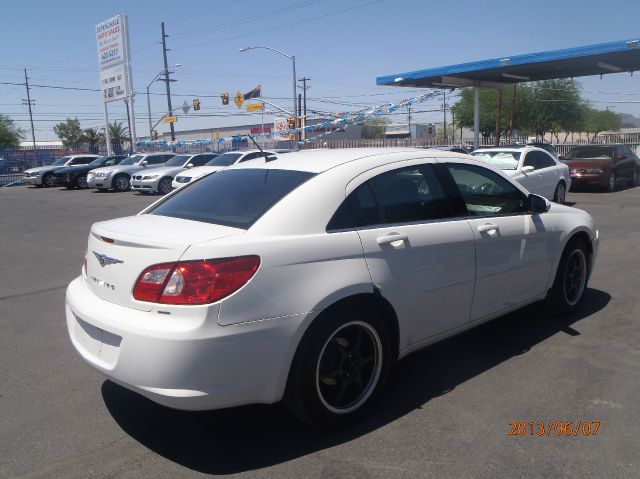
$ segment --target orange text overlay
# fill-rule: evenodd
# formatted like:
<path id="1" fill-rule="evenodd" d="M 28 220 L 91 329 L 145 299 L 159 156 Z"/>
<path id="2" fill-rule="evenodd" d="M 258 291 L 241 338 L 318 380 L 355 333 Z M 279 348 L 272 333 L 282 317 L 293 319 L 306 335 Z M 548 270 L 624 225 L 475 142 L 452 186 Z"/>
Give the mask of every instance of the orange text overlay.
<path id="1" fill-rule="evenodd" d="M 592 421 L 584 420 L 570 421 L 549 420 L 545 421 L 509 421 L 509 427 L 508 436 L 549 436 L 566 437 L 589 436 L 596 436 L 600 430 L 602 425 L 602 421 Z"/>

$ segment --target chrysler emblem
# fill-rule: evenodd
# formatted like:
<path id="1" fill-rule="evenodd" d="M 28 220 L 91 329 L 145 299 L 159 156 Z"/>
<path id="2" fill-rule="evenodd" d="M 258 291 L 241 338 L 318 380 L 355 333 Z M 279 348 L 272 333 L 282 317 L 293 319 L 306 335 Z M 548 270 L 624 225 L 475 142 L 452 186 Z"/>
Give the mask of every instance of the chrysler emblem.
<path id="1" fill-rule="evenodd" d="M 123 261 L 118 259 L 112 258 L 104 254 L 100 254 L 93 251 L 94 254 L 98 261 L 101 266 L 101 267 L 105 267 L 106 265 L 110 265 L 114 264 L 123 263 Z"/>

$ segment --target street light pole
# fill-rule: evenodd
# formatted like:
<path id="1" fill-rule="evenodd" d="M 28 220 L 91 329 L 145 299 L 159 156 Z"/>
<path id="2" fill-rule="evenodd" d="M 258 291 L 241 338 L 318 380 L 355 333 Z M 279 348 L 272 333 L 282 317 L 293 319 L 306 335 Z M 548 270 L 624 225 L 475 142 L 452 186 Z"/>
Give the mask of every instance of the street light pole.
<path id="1" fill-rule="evenodd" d="M 270 50 L 283 56 L 291 60 L 292 62 L 293 75 L 292 82 L 293 89 L 292 94 L 292 108 L 293 116 L 297 117 L 297 104 L 296 75 L 296 70 L 295 55 L 289 55 L 281 51 L 271 47 L 265 46 L 253 46 L 251 47 L 244 47 L 239 49 L 240 52 L 244 52 L 248 50 L 257 49 L 265 49 Z"/>
<path id="2" fill-rule="evenodd" d="M 150 95 L 149 90 L 151 86 L 163 73 L 166 77 L 166 70 L 162 69 L 158 74 L 156 74 L 149 84 L 146 87 L 146 91 L 148 111 L 149 135 L 149 139 L 153 138 L 152 137 L 153 130 L 151 116 L 150 99 Z M 177 68 L 182 65 L 179 63 L 173 66 L 173 68 Z"/>

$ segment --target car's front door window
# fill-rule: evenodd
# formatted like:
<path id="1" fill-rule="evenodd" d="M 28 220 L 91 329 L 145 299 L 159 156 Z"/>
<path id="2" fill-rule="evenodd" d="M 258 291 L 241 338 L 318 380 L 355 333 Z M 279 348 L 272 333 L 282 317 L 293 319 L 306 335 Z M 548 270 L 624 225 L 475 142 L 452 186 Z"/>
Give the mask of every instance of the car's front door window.
<path id="1" fill-rule="evenodd" d="M 489 216 L 518 214 L 527 212 L 528 208 L 527 196 L 511 183 L 494 172 L 480 166 L 465 164 L 447 164 L 448 169 L 454 180 L 465 203 L 469 216 Z"/>

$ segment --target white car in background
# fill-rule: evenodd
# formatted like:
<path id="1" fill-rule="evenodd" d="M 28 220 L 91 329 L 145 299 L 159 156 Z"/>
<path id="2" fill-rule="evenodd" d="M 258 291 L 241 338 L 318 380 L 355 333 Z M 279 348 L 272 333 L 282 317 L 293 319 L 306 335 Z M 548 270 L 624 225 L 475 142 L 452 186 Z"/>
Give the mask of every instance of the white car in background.
<path id="1" fill-rule="evenodd" d="M 531 193 L 544 197 L 557 203 L 564 204 L 566 193 L 572 185 L 568 166 L 562 163 L 550 153 L 542 148 L 528 146 L 526 147 L 505 147 L 483 148 L 470 153 L 477 159 L 493 165 L 498 168 L 525 187 Z"/>
<path id="2" fill-rule="evenodd" d="M 102 191 L 112 189 L 117 192 L 129 190 L 131 177 L 135 173 L 142 170 L 163 166 L 169 159 L 175 156 L 176 153 L 166 152 L 164 153 L 139 153 L 130 156 L 117 165 L 96 169 L 89 172 L 87 176 L 87 184 L 89 188 L 96 188 Z"/>
<path id="3" fill-rule="evenodd" d="M 155 168 L 138 172 L 132 175 L 130 185 L 132 190 L 144 193 L 155 193 L 168 194 L 172 189 L 172 181 L 176 175 L 188 169 L 205 165 L 205 164 L 220 155 L 216 153 L 202 153 L 198 154 L 190 153 L 176 155 L 160 167 Z"/>
<path id="4" fill-rule="evenodd" d="M 49 165 L 28 169 L 24 171 L 22 181 L 26 184 L 34 185 L 38 187 L 51 187 L 56 186 L 56 181 L 55 174 L 56 170 L 66 167 L 85 165 L 90 163 L 98 158 L 98 155 L 84 154 L 79 155 L 70 155 L 59 158 Z"/>
<path id="5" fill-rule="evenodd" d="M 272 151 L 248 150 L 250 151 L 236 151 L 223 153 L 212 160 L 203 166 L 190 169 L 179 174 L 175 177 L 172 183 L 172 188 L 179 188 L 198 178 L 221 170 L 235 164 L 258 158 L 271 156 L 276 157 L 276 152 Z"/>
<path id="6" fill-rule="evenodd" d="M 273 161 L 243 163 L 201 179 L 160 199 L 137 215 L 93 224 L 81 275 L 70 284 L 66 293 L 66 319 L 72 344 L 86 362 L 117 383 L 169 407 L 188 410 L 215 409 L 253 403 L 274 403 L 282 400 L 299 417 L 322 428 L 343 427 L 363 415 L 384 384 L 393 362 L 423 347 L 542 299 L 556 313 L 570 313 L 580 306 L 598 252 L 598 233 L 589 214 L 533 195 L 496 168 L 466 156 L 433 150 L 373 149 L 311 150 L 287 154 Z"/>

